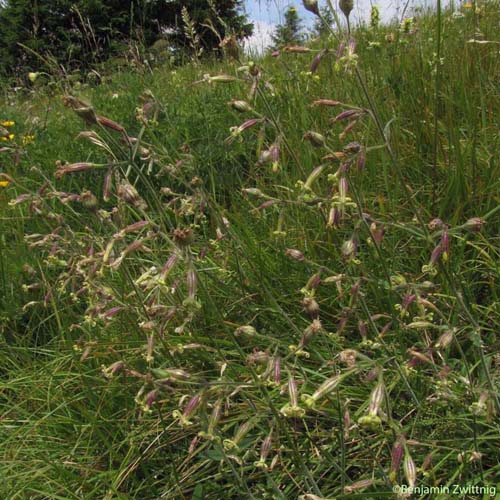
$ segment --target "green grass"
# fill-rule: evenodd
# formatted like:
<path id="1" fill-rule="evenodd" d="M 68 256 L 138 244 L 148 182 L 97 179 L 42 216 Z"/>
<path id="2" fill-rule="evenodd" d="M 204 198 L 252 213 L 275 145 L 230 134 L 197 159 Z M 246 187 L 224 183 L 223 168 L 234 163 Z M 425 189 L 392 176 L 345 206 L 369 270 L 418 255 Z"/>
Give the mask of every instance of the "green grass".
<path id="1" fill-rule="evenodd" d="M 498 119 L 498 10 L 494 2 L 442 13 L 439 38 L 436 15 L 422 13 L 406 32 L 397 26 L 356 29 L 356 66 L 335 57 L 338 44 L 334 39 L 313 41 L 307 54 L 286 53 L 256 61 L 258 72 L 230 62 L 112 72 L 100 86 L 63 82 L 62 87 L 40 84 L 17 95 L 6 90 L 0 105 L 0 119 L 14 121 L 15 141 L 2 143 L 1 172 L 9 176 L 10 186 L 0 188 L 0 497 L 8 499 L 92 499 L 393 498 L 393 486 L 412 484 L 411 462 L 416 465 L 416 486 L 496 487 L 500 471 L 498 417 L 500 293 Z M 63 92 L 89 101 L 96 113 L 124 126 L 129 136 L 99 124 L 87 125 L 62 101 Z M 96 163 L 97 168 L 55 176 L 68 163 Z M 350 108 L 362 114 L 351 130 L 344 130 L 350 120 L 331 120 Z M 258 159 L 274 144 L 279 144 L 278 168 Z M 252 117 L 262 120 L 231 140 L 231 130 Z M 226 104 L 233 99 L 246 100 L 254 110 L 240 114 Z M 321 48 L 328 48 L 314 76 L 306 72 Z M 325 137 L 323 147 L 314 147 L 304 134 L 313 131 Z M 204 81 L 206 74 L 237 77 L 228 84 Z M 320 98 L 342 102 L 336 107 L 310 106 Z M 155 116 L 142 120 L 140 110 L 146 102 Z M 106 177 L 112 172 L 109 198 L 102 197 Z M 344 214 L 332 225 L 332 206 Z M 34 143 L 22 145 L 22 135 L 35 135 Z M 433 491 L 419 498 L 450 498 Z M 8 203 L 22 194 L 30 198 L 21 204 Z M 93 130 L 94 143 L 79 133 Z M 314 394 L 326 380 L 334 386 Z M 489 498 L 484 491 L 465 498 Z M 341 161 L 324 157 L 342 152 Z M 127 227 L 142 220 L 145 227 Z"/>

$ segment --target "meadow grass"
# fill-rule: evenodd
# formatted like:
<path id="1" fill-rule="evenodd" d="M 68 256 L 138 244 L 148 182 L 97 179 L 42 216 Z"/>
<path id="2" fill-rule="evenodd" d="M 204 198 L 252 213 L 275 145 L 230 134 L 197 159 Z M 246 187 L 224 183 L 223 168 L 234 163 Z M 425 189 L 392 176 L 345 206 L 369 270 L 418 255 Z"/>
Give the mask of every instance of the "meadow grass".
<path id="1" fill-rule="evenodd" d="M 362 27 L 340 37 L 314 41 L 305 49 L 289 48 L 254 62 L 215 61 L 178 67 L 138 68 L 111 72 L 99 86 L 69 82 L 4 93 L 0 115 L 16 138 L 3 141 L 1 154 L 0 329 L 0 497 L 8 499 L 72 499 L 395 498 L 394 486 L 484 488 L 464 498 L 488 498 L 499 478 L 498 384 L 500 367 L 497 333 L 500 321 L 498 70 L 498 5 L 492 1 L 434 15 L 426 12 L 401 26 Z M 450 498 L 434 490 L 418 498 Z"/>

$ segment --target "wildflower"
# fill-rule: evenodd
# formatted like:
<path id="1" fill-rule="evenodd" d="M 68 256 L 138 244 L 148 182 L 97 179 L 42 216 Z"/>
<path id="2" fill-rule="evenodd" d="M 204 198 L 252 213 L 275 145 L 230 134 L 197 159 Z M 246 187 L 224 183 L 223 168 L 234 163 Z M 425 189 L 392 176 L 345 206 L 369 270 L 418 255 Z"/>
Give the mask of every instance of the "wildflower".
<path id="1" fill-rule="evenodd" d="M 109 379 L 113 377 L 113 376 L 121 371 L 125 368 L 125 363 L 122 361 L 118 361 L 114 363 L 107 367 L 102 366 L 102 372 L 104 376 L 104 377 Z"/>
<path id="2" fill-rule="evenodd" d="M 31 72 L 29 73 L 28 74 L 28 79 L 33 83 L 37 80 L 40 74 L 39 72 Z"/>
<path id="3" fill-rule="evenodd" d="M 215 429 L 221 417 L 222 413 L 222 402 L 219 398 L 215 404 L 214 404 L 212 412 L 209 418 L 207 431 L 199 431 L 198 436 L 206 439 L 210 441 L 216 440 Z"/>
<path id="4" fill-rule="evenodd" d="M 370 395 L 370 399 L 368 411 L 368 415 L 363 416 L 358 420 L 358 424 L 372 430 L 376 430 L 381 424 L 381 419 L 378 414 L 379 414 L 384 397 L 385 387 L 383 381 L 380 379 Z"/>
<path id="5" fill-rule="evenodd" d="M 15 125 L 15 122 L 11 120 L 3 120 L 5 121 L 1 121 L 0 124 L 1 126 L 7 128 L 11 127 Z"/>
<path id="6" fill-rule="evenodd" d="M 242 132 L 262 122 L 264 120 L 257 118 L 253 118 L 247 120 L 240 125 L 236 127 L 230 127 L 230 136 L 225 139 L 226 144 L 232 143 L 236 138 L 240 138 Z"/>
<path id="7" fill-rule="evenodd" d="M 239 449 L 239 443 L 251 429 L 253 426 L 253 422 L 247 421 L 242 424 L 238 429 L 232 439 L 223 439 L 223 446 L 225 451 L 230 451 Z"/>
<path id="8" fill-rule="evenodd" d="M 267 437 L 263 441 L 261 445 L 260 457 L 258 461 L 254 462 L 254 466 L 259 468 L 268 469 L 266 462 L 268 456 L 271 449 L 272 441 L 272 430 Z"/>
<path id="9" fill-rule="evenodd" d="M 151 391 L 146 395 L 142 404 L 142 408 L 145 413 L 151 413 L 151 407 L 156 399 L 158 395 L 158 389 L 157 391 L 156 389 Z"/>
<path id="10" fill-rule="evenodd" d="M 194 424 L 189 418 L 196 412 L 201 402 L 201 398 L 200 395 L 195 395 L 189 400 L 184 409 L 182 413 L 178 410 L 174 410 L 171 415 L 178 420 L 181 427 L 188 427 Z"/>
<path id="11" fill-rule="evenodd" d="M 35 141 L 35 136 L 33 135 L 23 135 L 21 139 L 21 142 L 23 146 L 29 145 Z"/>
<path id="12" fill-rule="evenodd" d="M 357 246 L 356 241 L 354 238 L 350 238 L 352 239 L 347 240 L 342 244 L 341 248 L 341 252 L 344 257 L 349 258 L 354 258 L 356 254 L 357 250 Z"/>
<path id="13" fill-rule="evenodd" d="M 483 416 L 487 414 L 487 406 L 488 394 L 484 392 L 482 392 L 477 402 L 473 402 L 469 407 L 469 411 L 475 415 L 478 416 Z"/>
<path id="14" fill-rule="evenodd" d="M 0 180 L 0 188 L 5 188 L 9 186 L 10 182 L 7 180 Z"/>
<path id="15" fill-rule="evenodd" d="M 258 166 L 267 164 L 272 162 L 272 169 L 275 174 L 278 170 L 279 154 L 279 147 L 277 143 L 273 143 L 267 150 L 262 151 L 262 152 L 257 163 Z"/>
<path id="16" fill-rule="evenodd" d="M 4 142 L 13 141 L 15 137 L 15 134 L 11 133 L 5 133 L 7 134 L 3 134 L 0 138 L 1 141 Z"/>
<path id="17" fill-rule="evenodd" d="M 300 418 L 305 415 L 305 410 L 298 405 L 297 384 L 293 377 L 291 377 L 288 382 L 289 402 L 280 409 L 280 413 L 286 417 L 291 418 L 295 417 Z"/>
<path id="18" fill-rule="evenodd" d="M 391 466 L 389 474 L 389 478 L 391 482 L 395 482 L 396 478 L 396 474 L 401 464 L 403 456 L 404 448 L 403 439 L 401 436 L 394 444 L 392 449 L 391 456 Z"/>
<path id="19" fill-rule="evenodd" d="M 303 394 L 301 397 L 302 402 L 304 403 L 306 407 L 311 409 L 315 407 L 316 402 L 329 394 L 334 391 L 343 380 L 345 378 L 355 372 L 351 370 L 341 375 L 336 375 L 324 381 L 312 395 L 307 394 Z"/>

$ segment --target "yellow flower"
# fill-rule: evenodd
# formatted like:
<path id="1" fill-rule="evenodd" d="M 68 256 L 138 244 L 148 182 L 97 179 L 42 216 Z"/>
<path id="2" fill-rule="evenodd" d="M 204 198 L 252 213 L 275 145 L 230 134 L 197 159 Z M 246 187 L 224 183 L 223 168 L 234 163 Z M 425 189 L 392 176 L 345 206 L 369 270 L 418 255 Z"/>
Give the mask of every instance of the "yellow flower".
<path id="1" fill-rule="evenodd" d="M 463 5 L 463 8 L 466 9 L 472 9 L 473 5 L 471 3 L 467 3 Z"/>
<path id="2" fill-rule="evenodd" d="M 25 146 L 34 142 L 35 140 L 35 136 L 33 135 L 23 135 L 21 141 L 22 145 Z"/>
<path id="3" fill-rule="evenodd" d="M 0 180 L 0 188 L 4 188 L 9 186 L 10 182 L 6 180 Z"/>
<path id="4" fill-rule="evenodd" d="M 11 133 L 7 136 L 5 136 L 1 137 L 1 141 L 6 142 L 10 140 L 10 141 L 14 140 L 15 136 L 15 135 Z"/>
<path id="5" fill-rule="evenodd" d="M 11 127 L 15 125 L 15 122 L 11 120 L 5 120 L 1 122 L 0 121 L 0 125 L 4 127 Z"/>

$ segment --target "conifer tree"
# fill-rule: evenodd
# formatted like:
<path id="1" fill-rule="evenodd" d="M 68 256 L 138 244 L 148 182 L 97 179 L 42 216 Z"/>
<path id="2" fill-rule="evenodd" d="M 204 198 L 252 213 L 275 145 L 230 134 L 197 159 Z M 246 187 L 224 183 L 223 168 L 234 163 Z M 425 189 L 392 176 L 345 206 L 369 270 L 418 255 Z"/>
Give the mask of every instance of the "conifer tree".
<path id="1" fill-rule="evenodd" d="M 277 49 L 283 46 L 299 44 L 304 40 L 304 36 L 302 32 L 302 23 L 295 7 L 290 7 L 285 13 L 285 19 L 283 24 L 277 26 L 272 37 L 273 48 Z"/>
<path id="2" fill-rule="evenodd" d="M 220 40 L 227 35 L 233 35 L 240 38 L 251 34 L 252 26 L 240 12 L 243 0 L 193 0 L 188 2 L 167 0 L 4 0 L 0 12 L 0 73 L 11 74 L 24 71 L 28 68 L 33 71 L 43 67 L 42 59 L 35 55 L 52 58 L 69 69 L 84 67 L 113 55 L 124 41 L 135 39 L 148 46 L 161 37 L 167 38 L 172 48 L 188 46 L 182 18 L 182 7 L 186 8 L 193 22 L 206 53 L 219 48 Z"/>

